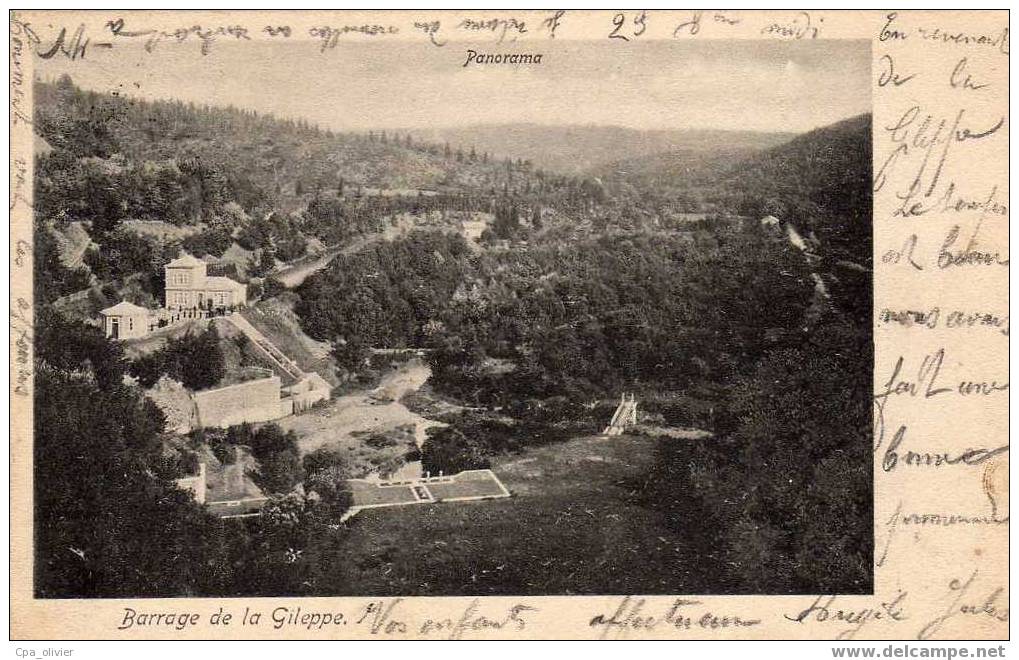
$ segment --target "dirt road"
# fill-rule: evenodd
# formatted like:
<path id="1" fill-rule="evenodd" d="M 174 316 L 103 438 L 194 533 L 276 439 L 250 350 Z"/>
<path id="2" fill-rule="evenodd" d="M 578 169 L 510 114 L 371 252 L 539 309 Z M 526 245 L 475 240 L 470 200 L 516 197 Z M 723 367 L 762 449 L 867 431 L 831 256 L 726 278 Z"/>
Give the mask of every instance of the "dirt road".
<path id="1" fill-rule="evenodd" d="M 342 254 L 352 254 L 373 243 L 393 239 L 410 230 L 413 226 L 399 225 L 395 227 L 389 226 L 380 233 L 359 236 L 343 247 L 330 247 L 323 254 L 312 260 L 300 262 L 284 266 L 272 274 L 287 288 L 291 289 L 297 287 L 308 277 L 329 265 L 336 257 Z"/>
<path id="2" fill-rule="evenodd" d="M 402 364 L 384 377 L 377 388 L 354 393 L 337 398 L 324 407 L 279 420 L 278 424 L 285 430 L 292 430 L 297 433 L 299 447 L 302 455 L 324 446 L 348 453 L 354 463 L 370 462 L 373 449 L 365 445 L 364 440 L 367 435 L 384 433 L 400 427 L 413 426 L 415 441 L 419 449 L 427 437 L 426 432 L 428 428 L 445 425 L 412 412 L 399 401 L 401 397 L 420 388 L 430 376 L 430 368 L 418 358 Z M 420 464 L 408 464 L 394 476 L 400 478 L 420 477 Z"/>

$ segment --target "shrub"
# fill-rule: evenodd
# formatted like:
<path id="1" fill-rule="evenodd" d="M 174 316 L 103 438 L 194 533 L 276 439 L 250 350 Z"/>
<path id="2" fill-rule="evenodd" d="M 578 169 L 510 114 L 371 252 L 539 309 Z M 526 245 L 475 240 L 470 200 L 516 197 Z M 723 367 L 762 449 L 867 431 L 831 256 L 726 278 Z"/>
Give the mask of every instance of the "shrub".
<path id="1" fill-rule="evenodd" d="M 369 436 L 364 442 L 368 446 L 377 449 L 381 449 L 389 447 L 393 447 L 397 445 L 398 441 L 389 435 L 380 433 L 376 433 Z"/>
<path id="2" fill-rule="evenodd" d="M 347 469 L 347 464 L 341 452 L 324 447 L 320 447 L 304 457 L 303 466 L 306 473 L 310 475 L 323 470 L 328 470 L 338 468 Z"/>
<path id="3" fill-rule="evenodd" d="M 166 372 L 165 355 L 161 350 L 153 353 L 142 356 L 132 362 L 129 366 L 129 373 L 136 378 L 141 386 L 147 389 L 153 387 L 160 378 Z"/>
<path id="4" fill-rule="evenodd" d="M 222 228 L 212 228 L 187 236 L 183 241 L 183 249 L 199 258 L 208 255 L 219 257 L 232 245 L 232 239 L 230 233 Z"/>
<path id="5" fill-rule="evenodd" d="M 272 493 L 286 493 L 292 490 L 297 483 L 301 481 L 303 475 L 299 455 L 296 448 L 271 453 L 259 459 L 260 467 L 257 480 L 260 486 L 264 491 Z"/>
<path id="6" fill-rule="evenodd" d="M 276 423 L 270 423 L 262 427 L 252 435 L 249 443 L 253 455 L 260 460 L 277 453 L 290 452 L 297 453 L 296 434 L 292 431 L 284 432 Z"/>
<path id="7" fill-rule="evenodd" d="M 346 481 L 350 476 L 348 463 L 340 452 L 322 447 L 305 456 L 303 464 L 306 477 L 304 483 L 306 492 L 317 494 L 330 517 L 339 517 L 351 506 L 351 494 L 346 486 Z"/>
<path id="8" fill-rule="evenodd" d="M 429 435 L 423 445 L 421 453 L 423 469 L 436 474 L 440 472 L 448 474 L 456 473 L 466 470 L 488 468 L 490 464 L 483 447 L 480 443 L 470 439 L 457 429 L 450 427 L 436 429 L 429 429 Z"/>

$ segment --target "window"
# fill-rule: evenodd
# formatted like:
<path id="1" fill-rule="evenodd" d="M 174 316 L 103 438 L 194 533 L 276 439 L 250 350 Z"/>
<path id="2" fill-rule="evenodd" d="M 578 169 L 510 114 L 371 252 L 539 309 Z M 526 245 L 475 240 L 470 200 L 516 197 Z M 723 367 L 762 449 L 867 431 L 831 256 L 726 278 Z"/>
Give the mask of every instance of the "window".
<path id="1" fill-rule="evenodd" d="M 128 322 L 129 330 L 133 330 L 133 318 L 130 318 L 129 316 Z"/>

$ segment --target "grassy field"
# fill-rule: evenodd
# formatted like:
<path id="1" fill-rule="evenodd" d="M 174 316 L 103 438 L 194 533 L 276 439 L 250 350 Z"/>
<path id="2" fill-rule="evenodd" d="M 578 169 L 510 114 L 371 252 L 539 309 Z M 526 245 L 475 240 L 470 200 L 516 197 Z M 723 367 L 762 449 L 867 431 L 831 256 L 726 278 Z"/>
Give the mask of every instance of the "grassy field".
<path id="1" fill-rule="evenodd" d="M 339 595 L 425 595 L 703 593 L 718 590 L 708 536 L 702 529 L 706 519 L 697 511 L 697 498 L 690 498 L 688 514 L 682 506 L 669 508 L 684 520 L 668 520 L 647 505 L 647 476 L 656 457 L 657 439 L 623 436 L 610 439 L 591 437 L 528 450 L 522 454 L 497 459 L 491 467 L 512 493 L 510 499 L 475 502 L 444 503 L 363 511 L 351 520 L 348 535 L 343 544 L 343 556 L 317 584 L 317 592 Z"/>

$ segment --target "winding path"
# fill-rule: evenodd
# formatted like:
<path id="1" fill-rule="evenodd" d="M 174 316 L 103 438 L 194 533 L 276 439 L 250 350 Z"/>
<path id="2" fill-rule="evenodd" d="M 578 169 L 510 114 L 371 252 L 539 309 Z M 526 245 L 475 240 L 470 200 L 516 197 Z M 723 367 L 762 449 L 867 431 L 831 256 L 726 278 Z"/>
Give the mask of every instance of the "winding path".
<path id="1" fill-rule="evenodd" d="M 385 231 L 356 237 L 349 243 L 341 247 L 334 246 L 330 247 L 322 254 L 311 260 L 298 262 L 283 266 L 273 272 L 273 276 L 289 289 L 295 288 L 301 284 L 310 276 L 326 267 L 338 256 L 342 254 L 351 254 L 373 243 L 392 239 L 404 232 L 404 228 L 397 228 L 387 227 Z"/>

